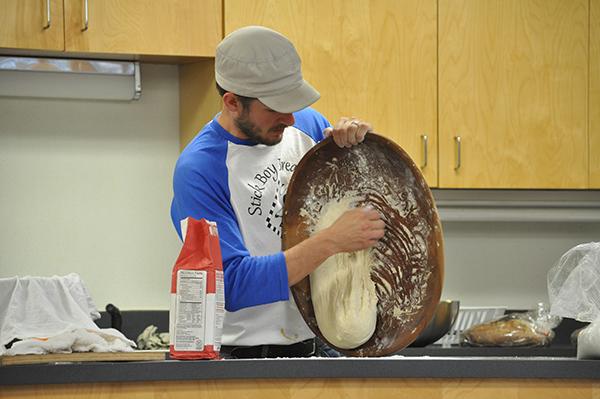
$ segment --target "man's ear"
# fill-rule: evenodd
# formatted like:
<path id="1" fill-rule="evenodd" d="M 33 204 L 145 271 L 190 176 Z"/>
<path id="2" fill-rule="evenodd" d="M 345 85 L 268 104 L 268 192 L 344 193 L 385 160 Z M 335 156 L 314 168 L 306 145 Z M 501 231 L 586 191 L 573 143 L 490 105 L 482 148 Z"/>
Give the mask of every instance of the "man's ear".
<path id="1" fill-rule="evenodd" d="M 230 92 L 226 92 L 223 96 L 223 104 L 224 106 L 229 112 L 230 113 L 235 116 L 239 116 L 241 114 L 242 110 L 242 105 L 240 101 L 238 99 L 236 95 Z"/>

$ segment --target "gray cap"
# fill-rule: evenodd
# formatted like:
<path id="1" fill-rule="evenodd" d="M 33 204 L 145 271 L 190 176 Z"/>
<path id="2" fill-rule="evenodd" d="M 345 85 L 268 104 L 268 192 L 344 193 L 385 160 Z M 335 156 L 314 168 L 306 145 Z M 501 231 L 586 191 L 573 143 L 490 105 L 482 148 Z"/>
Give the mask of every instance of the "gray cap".
<path id="1" fill-rule="evenodd" d="M 237 30 L 227 35 L 217 47 L 215 67 L 216 81 L 224 90 L 243 96 L 257 98 L 266 106 L 278 112 L 285 113 L 291 113 L 306 108 L 320 98 L 319 92 L 303 79 L 301 71 L 301 61 L 295 47 L 286 37 L 275 31 L 261 26 L 249 26 Z"/>

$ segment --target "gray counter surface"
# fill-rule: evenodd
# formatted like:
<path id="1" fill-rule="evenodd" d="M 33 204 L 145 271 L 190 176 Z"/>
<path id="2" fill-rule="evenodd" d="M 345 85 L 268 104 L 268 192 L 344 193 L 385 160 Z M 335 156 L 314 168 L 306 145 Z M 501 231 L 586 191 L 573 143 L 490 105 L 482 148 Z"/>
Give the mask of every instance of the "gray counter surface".
<path id="1" fill-rule="evenodd" d="M 458 357 L 402 356 L 394 356 L 383 358 L 329 358 L 186 361 L 171 360 L 140 362 L 93 362 L 0 366 L 0 385 L 45 384 L 150 381 L 228 379 L 297 379 L 320 378 L 467 378 L 600 379 L 600 360 L 579 360 L 568 357 L 538 357 L 490 356 L 480 357 L 462 356 Z"/>

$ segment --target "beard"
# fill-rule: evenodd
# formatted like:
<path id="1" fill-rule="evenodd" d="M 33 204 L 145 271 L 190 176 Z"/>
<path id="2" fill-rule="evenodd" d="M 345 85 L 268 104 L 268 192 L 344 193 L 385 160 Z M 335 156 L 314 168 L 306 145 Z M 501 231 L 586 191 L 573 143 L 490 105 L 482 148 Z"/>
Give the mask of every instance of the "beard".
<path id="1" fill-rule="evenodd" d="M 268 136 L 269 133 L 281 131 L 287 127 L 286 125 L 278 125 L 269 129 L 265 135 L 255 124 L 251 122 L 248 116 L 249 112 L 244 112 L 240 117 L 234 120 L 236 127 L 251 140 L 259 144 L 263 144 L 269 146 L 275 145 L 281 142 L 284 135 L 280 134 L 272 138 Z"/>

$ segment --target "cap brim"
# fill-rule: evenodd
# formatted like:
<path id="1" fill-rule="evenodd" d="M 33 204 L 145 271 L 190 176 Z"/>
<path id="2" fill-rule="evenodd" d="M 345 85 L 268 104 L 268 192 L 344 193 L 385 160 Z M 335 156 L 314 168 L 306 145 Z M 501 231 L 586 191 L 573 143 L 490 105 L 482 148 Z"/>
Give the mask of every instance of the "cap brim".
<path id="1" fill-rule="evenodd" d="M 268 96 L 261 96 L 257 98 L 268 107 L 280 113 L 291 113 L 299 111 L 309 106 L 315 102 L 320 98 L 320 93 L 307 82 L 303 80 L 302 84 L 296 88 L 283 94 Z"/>

